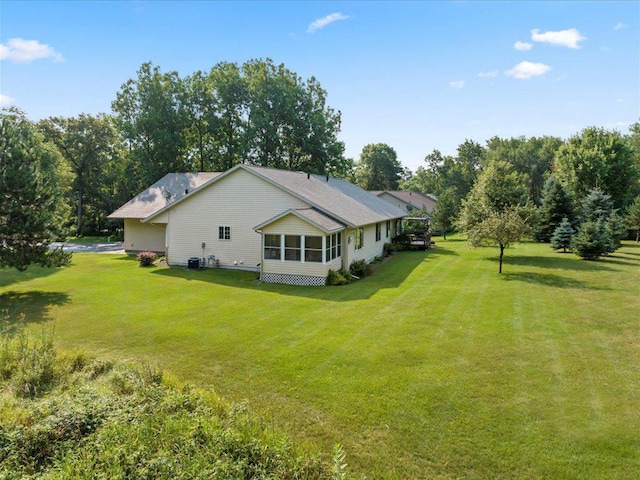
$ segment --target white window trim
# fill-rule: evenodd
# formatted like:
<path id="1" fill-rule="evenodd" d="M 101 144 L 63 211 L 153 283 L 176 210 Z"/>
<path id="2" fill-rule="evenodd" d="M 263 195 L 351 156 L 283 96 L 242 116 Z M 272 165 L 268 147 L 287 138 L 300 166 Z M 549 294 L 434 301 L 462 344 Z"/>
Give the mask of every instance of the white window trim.
<path id="1" fill-rule="evenodd" d="M 231 241 L 231 227 L 229 226 L 225 226 L 219 225 L 218 228 L 218 240 L 223 241 Z M 225 236 L 226 230 L 224 229 L 228 229 L 229 234 L 229 238 L 224 238 L 226 235 Z M 221 229 L 223 230 L 221 232 L 220 228 Z M 222 237 L 221 235 L 222 232 Z"/>

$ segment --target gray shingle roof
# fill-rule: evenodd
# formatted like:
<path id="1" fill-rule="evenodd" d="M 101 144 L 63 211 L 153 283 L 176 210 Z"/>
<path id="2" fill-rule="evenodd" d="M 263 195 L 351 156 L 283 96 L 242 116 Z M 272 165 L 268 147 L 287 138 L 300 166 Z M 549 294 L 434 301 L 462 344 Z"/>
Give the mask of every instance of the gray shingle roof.
<path id="1" fill-rule="evenodd" d="M 344 180 L 299 172 L 240 164 L 224 173 L 173 174 L 168 175 L 111 214 L 108 218 L 141 218 L 149 221 L 156 215 L 179 202 L 185 200 L 184 190 L 189 187 L 189 192 L 207 188 L 238 169 L 249 171 L 306 202 L 321 212 L 348 226 L 361 226 L 403 217 L 407 212 Z M 176 195 L 168 203 L 162 195 L 167 184 L 181 187 L 176 189 Z M 248 195 L 248 192 L 240 192 L 241 195 Z M 187 182 L 187 186 L 180 182 Z"/>
<path id="2" fill-rule="evenodd" d="M 344 180 L 324 176 L 270 168 L 242 165 L 245 169 L 250 170 L 311 204 L 319 210 L 350 226 L 359 226 L 389 220 L 406 216 L 407 212 Z"/>
<path id="3" fill-rule="evenodd" d="M 181 199 L 188 193 L 185 192 L 191 192 L 205 183 L 219 175 L 219 172 L 202 172 L 198 173 L 171 173 L 166 175 L 158 181 L 119 208 L 108 216 L 108 218 L 137 218 L 141 219 L 146 218 L 167 206 Z"/>

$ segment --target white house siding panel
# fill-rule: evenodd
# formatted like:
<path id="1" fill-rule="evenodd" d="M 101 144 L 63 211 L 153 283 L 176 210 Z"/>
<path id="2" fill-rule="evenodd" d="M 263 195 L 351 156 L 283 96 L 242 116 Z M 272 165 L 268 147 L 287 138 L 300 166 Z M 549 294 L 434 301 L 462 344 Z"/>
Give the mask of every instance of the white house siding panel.
<path id="1" fill-rule="evenodd" d="M 315 236 L 325 236 L 324 232 L 320 230 L 292 214 L 290 214 L 268 225 L 261 230 L 265 233 L 274 234 L 304 235 Z"/>
<path id="2" fill-rule="evenodd" d="M 182 265 L 187 263 L 190 257 L 208 258 L 210 254 L 215 256 L 221 267 L 239 268 L 257 270 L 262 256 L 262 236 L 254 231 L 253 227 L 291 208 L 309 208 L 307 204 L 241 168 L 230 174 L 177 205 L 167 212 L 170 226 L 168 236 L 169 257 L 168 262 L 173 265 Z M 218 226 L 230 227 L 231 240 L 218 240 Z M 201 245 L 205 242 L 204 253 Z"/>
<path id="3" fill-rule="evenodd" d="M 371 224 L 364 227 L 364 244 L 362 249 L 355 250 L 355 233 L 352 229 L 350 235 L 354 238 L 349 246 L 351 249 L 349 263 L 363 259 L 368 262 L 371 262 L 374 258 L 383 254 L 383 247 L 385 243 L 385 222 L 381 222 L 382 231 L 381 240 L 376 242 L 375 238 L 376 228 L 376 224 Z"/>
<path id="4" fill-rule="evenodd" d="M 148 251 L 161 252 L 165 252 L 165 226 L 153 224 L 142 224 L 139 219 L 124 219 L 124 246 L 126 251 L 133 252 Z"/>

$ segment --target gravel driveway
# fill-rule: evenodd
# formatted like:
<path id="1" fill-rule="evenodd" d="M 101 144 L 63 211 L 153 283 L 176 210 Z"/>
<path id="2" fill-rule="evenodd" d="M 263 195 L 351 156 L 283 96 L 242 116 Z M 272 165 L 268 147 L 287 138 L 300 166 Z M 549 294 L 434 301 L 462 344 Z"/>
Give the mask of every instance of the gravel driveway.
<path id="1" fill-rule="evenodd" d="M 84 252 L 93 253 L 104 253 L 121 254 L 125 253 L 124 247 L 122 242 L 103 243 L 83 244 L 79 244 L 63 242 L 52 242 L 49 247 L 53 249 L 62 247 L 64 251 L 84 253 Z"/>

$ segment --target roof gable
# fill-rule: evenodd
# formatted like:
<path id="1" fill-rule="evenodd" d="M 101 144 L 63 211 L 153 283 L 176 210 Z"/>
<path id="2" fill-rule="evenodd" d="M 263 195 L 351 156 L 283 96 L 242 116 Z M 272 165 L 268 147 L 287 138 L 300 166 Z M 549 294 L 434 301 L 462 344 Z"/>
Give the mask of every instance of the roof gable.
<path id="1" fill-rule="evenodd" d="M 108 218 L 134 218 L 143 219 L 155 214 L 180 200 L 207 182 L 221 174 L 218 172 L 200 172 L 198 173 L 169 173 L 145 190 L 137 195 L 108 216 Z"/>
<path id="2" fill-rule="evenodd" d="M 289 215 L 292 215 L 313 226 L 327 234 L 343 230 L 345 226 L 324 214 L 312 208 L 299 208 L 297 209 L 290 209 L 254 227 L 254 230 L 259 230 Z"/>

